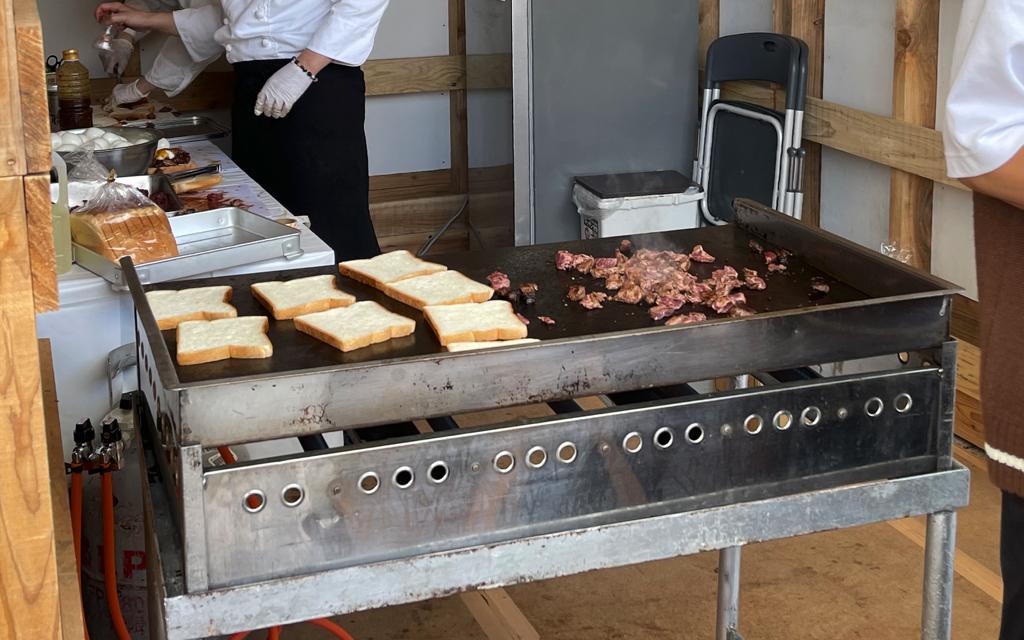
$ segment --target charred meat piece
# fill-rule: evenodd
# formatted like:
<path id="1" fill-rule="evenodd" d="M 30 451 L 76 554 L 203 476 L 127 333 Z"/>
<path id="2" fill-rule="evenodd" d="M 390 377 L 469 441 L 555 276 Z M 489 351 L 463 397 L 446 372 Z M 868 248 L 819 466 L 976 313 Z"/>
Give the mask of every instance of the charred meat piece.
<path id="1" fill-rule="evenodd" d="M 618 250 L 622 254 L 627 257 L 631 257 L 634 252 L 634 247 L 631 241 L 627 239 L 623 239 L 620 243 Z"/>
<path id="2" fill-rule="evenodd" d="M 769 273 L 783 272 L 787 271 L 787 266 L 783 264 L 774 263 L 768 265 L 768 269 Z"/>
<path id="3" fill-rule="evenodd" d="M 716 313 L 723 314 L 730 312 L 735 306 L 746 304 L 746 296 L 741 292 L 727 294 L 718 294 L 711 300 L 709 305 Z"/>
<path id="4" fill-rule="evenodd" d="M 590 270 L 590 275 L 596 278 L 606 278 L 618 272 L 619 268 L 619 264 L 617 258 L 597 258 Z"/>
<path id="5" fill-rule="evenodd" d="M 543 315 L 536 318 L 544 324 L 550 326 L 556 324 L 556 321 L 552 318 L 548 316 L 543 316 Z"/>
<path id="6" fill-rule="evenodd" d="M 775 251 L 771 250 L 767 250 L 762 254 L 766 264 L 770 265 L 778 261 L 778 255 Z"/>
<path id="7" fill-rule="evenodd" d="M 634 283 L 625 283 L 618 291 L 612 300 L 628 304 L 638 304 L 643 298 L 643 292 L 641 288 Z"/>
<path id="8" fill-rule="evenodd" d="M 729 312 L 730 317 L 746 317 L 751 316 L 757 314 L 754 310 L 748 306 L 744 305 L 735 305 Z"/>
<path id="9" fill-rule="evenodd" d="M 764 253 L 765 250 L 762 244 L 756 240 L 753 239 L 749 241 L 748 246 L 753 252 L 760 255 Z"/>
<path id="10" fill-rule="evenodd" d="M 520 300 L 526 304 L 534 304 L 536 300 L 536 296 L 539 286 L 535 283 L 527 283 L 520 285 L 519 290 L 521 296 Z"/>
<path id="11" fill-rule="evenodd" d="M 763 290 L 767 288 L 767 286 L 763 278 L 761 278 L 756 270 L 745 268 L 743 270 L 745 284 L 749 289 L 756 290 Z"/>
<path id="12" fill-rule="evenodd" d="M 580 303 L 584 308 L 590 310 L 603 308 L 602 304 L 608 297 L 607 293 L 599 292 L 593 292 L 586 294 Z"/>
<path id="13" fill-rule="evenodd" d="M 581 285 L 574 285 L 569 287 L 567 298 L 573 302 L 580 302 L 586 297 L 587 293 L 585 287 Z"/>
<path id="14" fill-rule="evenodd" d="M 507 274 L 499 271 L 495 271 L 487 277 L 488 280 L 491 286 L 496 292 L 500 292 L 503 290 L 507 290 L 511 288 L 511 282 Z"/>
<path id="15" fill-rule="evenodd" d="M 576 254 L 573 267 L 580 273 L 585 275 L 590 274 L 595 262 L 595 257 L 585 254 Z"/>
<path id="16" fill-rule="evenodd" d="M 618 272 L 607 275 L 605 282 L 605 288 L 610 291 L 615 291 L 620 289 L 625 282 L 625 274 Z"/>
<path id="17" fill-rule="evenodd" d="M 715 258 L 704 249 L 702 245 L 699 244 L 694 247 L 689 255 L 689 259 L 696 262 L 705 263 L 711 263 L 715 261 Z"/>
<path id="18" fill-rule="evenodd" d="M 704 313 L 694 312 L 693 313 L 681 314 L 673 316 L 666 322 L 666 326 L 687 325 L 706 321 L 707 317 Z"/>
<path id="19" fill-rule="evenodd" d="M 649 311 L 652 320 L 657 321 L 663 320 L 673 315 L 678 310 L 667 306 L 656 305 L 650 308 Z"/>
<path id="20" fill-rule="evenodd" d="M 790 251 L 785 249 L 781 249 L 778 253 L 778 261 L 780 264 L 787 265 L 789 258 L 794 254 Z"/>
<path id="21" fill-rule="evenodd" d="M 562 250 L 556 251 L 555 265 L 558 270 L 566 271 L 574 267 L 574 261 L 575 255 L 568 251 Z"/>
<path id="22" fill-rule="evenodd" d="M 830 293 L 830 286 L 824 278 L 819 276 L 814 276 L 811 280 L 811 288 L 812 290 L 810 295 L 811 299 L 818 299 L 823 297 Z"/>
<path id="23" fill-rule="evenodd" d="M 678 295 L 666 295 L 662 296 L 659 296 L 657 300 L 657 306 L 670 308 L 674 311 L 678 311 L 685 303 L 685 297 Z"/>

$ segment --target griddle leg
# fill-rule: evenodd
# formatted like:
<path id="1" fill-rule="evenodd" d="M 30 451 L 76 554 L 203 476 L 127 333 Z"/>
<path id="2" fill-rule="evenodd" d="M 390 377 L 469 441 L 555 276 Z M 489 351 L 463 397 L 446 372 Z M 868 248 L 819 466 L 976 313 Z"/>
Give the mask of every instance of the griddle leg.
<path id="1" fill-rule="evenodd" d="M 922 622 L 922 640 L 949 640 L 951 636 L 951 627 L 956 525 L 956 513 L 952 511 L 930 514 L 927 518 L 927 531 L 925 552 L 924 595 Z"/>
<path id="2" fill-rule="evenodd" d="M 739 612 L 739 596 L 741 553 L 742 546 L 735 546 L 723 549 L 719 551 L 718 600 L 716 635 L 716 640 L 741 640 L 738 630 Z"/>

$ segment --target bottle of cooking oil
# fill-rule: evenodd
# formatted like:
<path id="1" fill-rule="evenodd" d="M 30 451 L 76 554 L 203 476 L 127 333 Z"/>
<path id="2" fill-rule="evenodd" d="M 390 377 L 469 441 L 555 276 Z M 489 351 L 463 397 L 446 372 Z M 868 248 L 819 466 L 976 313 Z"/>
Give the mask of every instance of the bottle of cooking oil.
<path id="1" fill-rule="evenodd" d="M 63 51 L 63 60 L 57 72 L 59 115 L 59 125 L 62 130 L 93 127 L 93 117 L 91 105 L 91 91 L 89 73 L 87 69 L 80 60 L 78 51 L 74 48 Z"/>

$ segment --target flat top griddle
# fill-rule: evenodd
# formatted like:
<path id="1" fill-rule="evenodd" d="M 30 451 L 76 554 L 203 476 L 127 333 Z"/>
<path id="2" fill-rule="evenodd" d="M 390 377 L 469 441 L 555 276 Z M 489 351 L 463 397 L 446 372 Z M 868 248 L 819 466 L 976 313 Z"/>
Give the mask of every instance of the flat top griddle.
<path id="1" fill-rule="evenodd" d="M 324 367 L 412 357 L 445 352 L 421 312 L 394 300 L 375 289 L 341 276 L 335 266 L 310 269 L 254 274 L 218 278 L 216 283 L 233 286 L 232 302 L 240 316 L 263 315 L 270 318 L 269 338 L 274 346 L 274 356 L 259 360 L 227 360 L 201 365 L 175 366 L 180 383 L 193 383 L 297 371 Z M 613 255 L 621 240 L 617 238 L 462 253 L 430 258 L 483 283 L 493 270 L 506 271 L 514 285 L 535 281 L 540 287 L 535 304 L 519 307 L 530 321 L 529 337 L 544 340 L 570 338 L 663 326 L 649 317 L 647 305 L 630 305 L 609 301 L 600 309 L 588 311 L 564 298 L 570 285 L 582 284 L 589 290 L 603 290 L 599 281 L 589 276 L 556 270 L 554 260 L 557 249 L 591 253 L 597 257 Z M 374 300 L 395 312 L 417 320 L 417 329 L 413 335 L 345 353 L 294 329 L 293 321 L 275 321 L 250 293 L 250 284 L 273 280 L 287 280 L 327 273 L 338 276 L 337 285 L 362 300 Z M 763 291 L 744 290 L 750 307 L 761 313 L 867 300 L 869 295 L 817 269 L 799 255 L 792 256 L 786 273 L 768 275 L 762 256 L 751 251 L 747 243 L 754 237 L 735 225 L 631 237 L 636 248 L 688 251 L 699 242 L 717 259 L 714 264 L 693 263 L 690 270 L 702 279 L 724 265 L 754 268 L 765 277 L 769 287 Z M 811 300 L 811 277 L 823 277 L 832 286 L 829 294 L 817 300 Z M 210 286 L 210 280 L 155 284 L 146 290 Z M 172 359 L 176 353 L 175 331 L 162 332 Z M 708 313 L 710 321 L 731 319 L 727 316 L 716 317 L 707 308 L 686 306 L 682 311 L 697 310 Z M 536 319 L 539 314 L 553 317 L 558 324 L 549 327 Z"/>

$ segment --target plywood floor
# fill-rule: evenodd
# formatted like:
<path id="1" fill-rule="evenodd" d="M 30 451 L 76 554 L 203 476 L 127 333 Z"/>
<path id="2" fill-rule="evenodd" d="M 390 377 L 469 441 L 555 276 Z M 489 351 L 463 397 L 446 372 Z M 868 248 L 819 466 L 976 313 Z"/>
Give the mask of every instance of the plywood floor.
<path id="1" fill-rule="evenodd" d="M 924 519 L 913 519 L 745 547 L 741 586 L 741 632 L 755 640 L 829 639 L 905 640 L 918 637 L 923 558 Z M 632 639 L 713 639 L 717 555 L 703 554 L 508 588 L 508 593 L 543 638 L 553 640 Z M 972 469 L 972 504 L 960 514 L 953 637 L 961 640 L 997 638 L 1001 597 L 998 560 L 999 492 L 986 481 L 983 461 L 976 452 L 960 449 L 956 455 Z M 358 640 L 487 640 L 458 597 L 345 616 L 337 620 Z M 322 632 L 304 625 L 285 629 L 283 638 L 308 639 L 323 638 Z"/>

